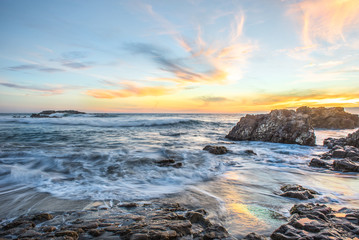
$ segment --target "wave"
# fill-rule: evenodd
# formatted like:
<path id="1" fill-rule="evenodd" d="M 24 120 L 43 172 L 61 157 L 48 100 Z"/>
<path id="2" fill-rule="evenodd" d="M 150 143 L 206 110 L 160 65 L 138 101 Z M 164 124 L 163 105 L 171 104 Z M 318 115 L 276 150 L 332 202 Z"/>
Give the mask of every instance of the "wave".
<path id="1" fill-rule="evenodd" d="M 96 127 L 142 127 L 161 126 L 165 125 L 186 124 L 191 124 L 195 125 L 197 124 L 204 123 L 206 122 L 198 120 L 190 119 L 166 118 L 167 119 L 149 119 L 151 120 L 140 119 L 126 120 L 115 118 L 105 118 L 103 119 L 98 117 L 94 118 L 86 117 L 78 118 L 80 117 L 67 117 L 65 118 L 10 118 L 0 119 L 0 122 L 5 123 L 35 124 L 42 124 L 65 125 L 82 125 Z"/>

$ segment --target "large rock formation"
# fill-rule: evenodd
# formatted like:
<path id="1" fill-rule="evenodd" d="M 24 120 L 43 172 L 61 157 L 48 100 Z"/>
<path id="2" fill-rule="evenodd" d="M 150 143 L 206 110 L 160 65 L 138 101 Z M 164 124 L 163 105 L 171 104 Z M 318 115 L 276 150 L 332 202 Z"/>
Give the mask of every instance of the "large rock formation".
<path id="1" fill-rule="evenodd" d="M 359 127 L 359 117 L 358 115 L 345 112 L 343 107 L 323 108 L 325 107 L 313 108 L 304 106 L 297 109 L 296 112 L 310 116 L 312 126 L 315 128 L 338 129 L 351 129 Z"/>
<path id="2" fill-rule="evenodd" d="M 243 140 L 264 141 L 271 142 L 306 145 L 315 146 L 315 139 L 314 130 L 310 123 L 310 120 L 304 115 L 291 110 L 287 110 L 273 110 L 268 114 L 251 115 L 249 114 L 244 117 L 242 117 L 235 127 L 230 131 L 226 138 L 239 141 Z"/>

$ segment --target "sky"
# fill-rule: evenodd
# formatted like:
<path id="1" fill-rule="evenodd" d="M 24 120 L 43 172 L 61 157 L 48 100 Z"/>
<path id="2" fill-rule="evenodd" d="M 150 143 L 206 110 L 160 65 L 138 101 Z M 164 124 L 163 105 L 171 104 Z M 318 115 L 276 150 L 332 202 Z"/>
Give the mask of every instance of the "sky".
<path id="1" fill-rule="evenodd" d="M 72 109 L 90 112 L 124 112 L 233 113 L 266 111 L 273 109 L 305 106 L 343 106 L 349 109 L 359 108 L 359 0 L 349 0 L 173 0 L 70 0 L 0 0 L 0 112 L 36 112 L 47 109 Z"/>

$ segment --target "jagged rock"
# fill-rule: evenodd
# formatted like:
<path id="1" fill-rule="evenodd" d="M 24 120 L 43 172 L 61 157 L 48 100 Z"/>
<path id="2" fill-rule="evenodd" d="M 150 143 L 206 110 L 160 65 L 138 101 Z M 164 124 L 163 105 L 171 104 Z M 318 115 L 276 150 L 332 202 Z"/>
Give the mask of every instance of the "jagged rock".
<path id="1" fill-rule="evenodd" d="M 183 164 L 179 162 L 177 164 L 175 160 L 171 159 L 166 159 L 164 160 L 157 161 L 155 162 L 158 166 L 163 167 L 172 167 L 179 168 L 183 166 Z"/>
<path id="2" fill-rule="evenodd" d="M 305 240 L 326 239 L 351 239 L 358 236 L 359 231 L 358 228 L 359 211 L 354 209 L 347 209 L 335 211 L 325 205 L 309 203 L 310 204 L 304 204 L 294 205 L 290 211 L 291 215 L 289 222 L 281 226 L 271 234 L 271 239 L 275 240 L 290 239 L 301 239 Z"/>
<path id="3" fill-rule="evenodd" d="M 250 150 L 246 150 L 243 152 L 249 155 L 257 155 L 254 151 L 249 149 Z"/>
<path id="4" fill-rule="evenodd" d="M 262 141 L 293 144 L 308 145 L 312 146 L 315 145 L 315 139 L 314 130 L 310 123 L 309 119 L 302 114 L 297 113 L 292 110 L 287 110 L 273 110 L 268 114 L 251 115 L 249 114 L 244 117 L 242 117 L 235 127 L 230 131 L 226 137 L 232 140 L 236 140 L 241 141 L 241 140 Z"/>
<path id="5" fill-rule="evenodd" d="M 280 194 L 280 196 L 292 198 L 296 198 L 302 200 L 306 200 L 314 198 L 314 195 L 319 193 L 316 192 L 316 191 L 302 187 L 301 185 L 295 184 L 289 184 L 281 187 L 281 191 L 284 192 Z"/>
<path id="6" fill-rule="evenodd" d="M 205 216 L 207 211 L 200 209 L 193 211 L 182 207 L 177 203 L 170 203 L 153 202 L 140 205 L 135 208 L 124 209 L 119 207 L 126 206 L 116 204 L 112 206 L 111 211 L 103 210 L 99 207 L 94 220 L 94 215 L 91 210 L 76 212 L 76 211 L 61 213 L 56 213 L 55 217 L 51 219 L 43 214 L 38 214 L 27 216 L 23 216 L 11 221 L 6 225 L 0 227 L 0 240 L 3 236 L 7 239 L 31 238 L 38 239 L 169 239 L 226 239 L 229 235 L 225 228 L 219 225 L 211 223 Z M 37 226 L 29 220 L 36 219 L 40 215 L 45 217 L 41 217 L 42 222 Z"/>
<path id="7" fill-rule="evenodd" d="M 330 166 L 331 165 L 326 162 L 322 160 L 317 158 L 314 158 L 310 161 L 309 166 L 313 167 L 324 168 L 329 168 Z"/>
<path id="8" fill-rule="evenodd" d="M 322 107 L 316 108 L 312 108 L 304 106 L 297 109 L 296 112 L 299 113 L 308 115 L 314 128 L 338 129 L 351 129 L 359 127 L 359 116 L 355 114 L 348 113 L 344 111 L 344 108 L 340 107 L 326 108 Z"/>
<path id="9" fill-rule="evenodd" d="M 226 154 L 228 151 L 226 147 L 222 146 L 214 146 L 208 145 L 204 147 L 203 150 L 207 151 L 213 154 L 219 155 Z"/>
<path id="10" fill-rule="evenodd" d="M 355 162 L 351 161 L 352 160 L 345 158 L 347 159 L 339 160 L 335 160 L 333 163 L 333 169 L 337 171 L 348 172 L 359 172 L 359 164 Z"/>

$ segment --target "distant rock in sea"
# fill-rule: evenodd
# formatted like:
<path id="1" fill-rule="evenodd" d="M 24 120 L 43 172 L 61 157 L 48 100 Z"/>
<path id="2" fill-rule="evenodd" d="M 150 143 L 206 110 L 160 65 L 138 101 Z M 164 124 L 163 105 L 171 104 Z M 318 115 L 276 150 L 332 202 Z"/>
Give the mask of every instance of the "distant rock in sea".
<path id="1" fill-rule="evenodd" d="M 72 115 L 77 114 L 87 114 L 84 112 L 82 112 L 74 110 L 61 110 L 57 111 L 53 110 L 46 110 L 36 114 L 33 114 L 29 117 L 34 118 L 58 118 L 60 117 L 53 114 L 68 114 Z M 55 116 L 50 116 L 53 115 Z"/>
<path id="2" fill-rule="evenodd" d="M 304 114 L 310 117 L 312 126 L 315 128 L 338 129 L 351 129 L 359 127 L 359 117 L 358 115 L 345 112 L 343 107 L 338 107 L 326 108 L 322 107 L 316 108 L 312 108 L 305 106 L 297 109 L 296 112 L 299 113 Z"/>
<path id="3" fill-rule="evenodd" d="M 283 110 L 273 110 L 268 114 L 264 114 L 252 115 L 248 114 L 244 117 L 242 117 L 235 127 L 230 131 L 226 138 L 233 140 L 239 141 L 243 140 L 262 141 L 278 143 L 296 144 L 314 146 L 315 144 L 315 136 L 313 127 L 310 123 L 310 119 L 306 116 L 293 110 L 281 109 Z"/>

